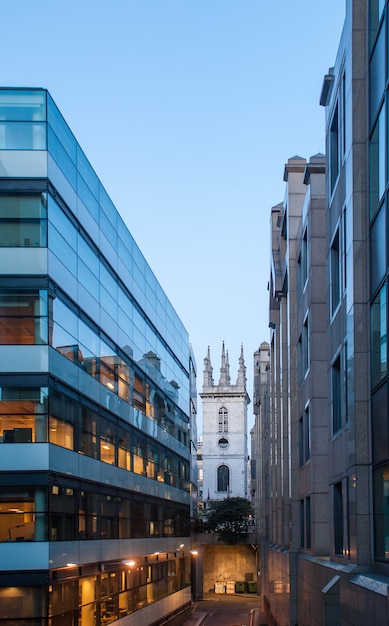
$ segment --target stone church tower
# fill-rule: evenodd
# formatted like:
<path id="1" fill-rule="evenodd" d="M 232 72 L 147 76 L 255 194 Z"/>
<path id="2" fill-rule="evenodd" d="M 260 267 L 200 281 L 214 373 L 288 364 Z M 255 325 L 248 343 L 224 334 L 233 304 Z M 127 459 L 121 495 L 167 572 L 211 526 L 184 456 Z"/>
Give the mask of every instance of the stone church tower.
<path id="1" fill-rule="evenodd" d="M 203 500 L 205 504 L 209 500 L 220 500 L 230 496 L 248 497 L 248 453 L 247 408 L 250 401 L 246 388 L 246 370 L 242 346 L 239 361 L 239 366 L 236 384 L 231 384 L 229 358 L 223 342 L 219 383 L 215 386 L 214 382 L 209 347 L 207 356 L 204 360 L 204 375 L 202 392 L 199 394 L 202 400 L 203 446 L 202 462 L 203 468 Z"/>

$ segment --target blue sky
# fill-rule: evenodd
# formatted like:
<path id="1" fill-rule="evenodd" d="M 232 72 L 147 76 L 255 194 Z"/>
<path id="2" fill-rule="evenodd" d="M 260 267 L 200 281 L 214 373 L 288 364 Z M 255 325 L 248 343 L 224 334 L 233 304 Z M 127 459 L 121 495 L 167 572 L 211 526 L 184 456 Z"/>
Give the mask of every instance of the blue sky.
<path id="1" fill-rule="evenodd" d="M 222 340 L 229 351 L 231 378 L 236 379 L 240 347 L 243 342 L 248 373 L 248 392 L 252 395 L 252 354 L 262 341 L 269 339 L 267 282 L 269 275 L 270 209 L 284 198 L 283 169 L 288 158 L 297 154 L 306 158 L 324 150 L 324 109 L 318 105 L 323 76 L 334 62 L 345 13 L 345 0 L 274 0 L 110 0 L 69 0 L 60 3 L 53 0 L 14 0 L 1 6 L 2 32 L 0 43 L 2 86 L 39 86 L 48 88 L 188 330 L 197 360 L 199 391 L 202 384 L 203 359 L 210 344 L 214 378 L 218 380 Z"/>

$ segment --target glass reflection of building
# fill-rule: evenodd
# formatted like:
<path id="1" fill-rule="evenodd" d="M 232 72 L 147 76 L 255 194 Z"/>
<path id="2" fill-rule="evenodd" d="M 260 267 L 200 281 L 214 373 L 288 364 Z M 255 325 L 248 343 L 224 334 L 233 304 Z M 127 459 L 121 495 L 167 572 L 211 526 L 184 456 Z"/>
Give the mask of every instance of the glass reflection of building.
<path id="1" fill-rule="evenodd" d="M 190 456 L 189 425 L 191 408 L 190 356 L 188 334 L 48 92 L 42 89 L 0 89 L 0 550 L 0 619 L 14 625 L 83 626 L 107 624 L 127 615 L 125 624 L 158 624 L 190 603 L 189 570 Z"/>

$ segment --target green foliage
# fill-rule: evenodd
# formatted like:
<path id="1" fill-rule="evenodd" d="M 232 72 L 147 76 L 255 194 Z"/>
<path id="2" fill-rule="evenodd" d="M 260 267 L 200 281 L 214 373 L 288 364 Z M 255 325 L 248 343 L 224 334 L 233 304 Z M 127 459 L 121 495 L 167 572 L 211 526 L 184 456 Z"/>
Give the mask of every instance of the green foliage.
<path id="1" fill-rule="evenodd" d="M 248 531 L 252 524 L 253 508 L 251 502 L 245 498 L 237 497 L 230 497 L 220 501 L 212 501 L 206 511 L 207 520 L 206 524 L 208 532 L 217 532 L 221 541 L 227 544 L 235 544 L 240 542 Z"/>

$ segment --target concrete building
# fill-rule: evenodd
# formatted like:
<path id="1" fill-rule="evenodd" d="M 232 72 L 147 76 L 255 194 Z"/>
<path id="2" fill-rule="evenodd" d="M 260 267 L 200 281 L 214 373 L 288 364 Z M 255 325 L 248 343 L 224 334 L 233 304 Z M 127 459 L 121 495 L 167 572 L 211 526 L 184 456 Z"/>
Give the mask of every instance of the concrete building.
<path id="1" fill-rule="evenodd" d="M 254 354 L 253 375 L 253 412 L 255 417 L 254 424 L 250 432 L 251 438 L 251 475 L 250 496 L 256 515 L 256 531 L 259 536 L 265 536 L 265 516 L 261 512 L 265 511 L 267 494 L 265 477 L 267 473 L 265 466 L 268 460 L 262 463 L 261 455 L 265 449 L 264 440 L 268 433 L 268 425 L 267 421 L 270 415 L 269 394 L 270 352 L 270 345 L 266 342 L 262 342 L 257 351 Z"/>
<path id="2" fill-rule="evenodd" d="M 305 166 L 296 159 L 289 160 L 285 170 L 286 200 L 272 209 L 272 265 L 270 287 L 270 360 L 269 387 L 261 386 L 262 400 L 268 399 L 268 414 L 263 417 L 264 435 L 260 457 L 266 492 L 264 518 L 260 526 L 262 592 L 265 608 L 276 624 L 344 625 L 389 624 L 388 478 L 389 456 L 387 339 L 388 228 L 387 221 L 388 161 L 387 96 L 388 2 L 347 0 L 345 22 L 335 64 L 324 78 L 320 101 L 326 112 L 326 170 L 324 187 L 323 157 L 314 157 Z"/>
<path id="3" fill-rule="evenodd" d="M 209 348 L 207 356 L 204 360 L 204 374 L 202 391 L 200 395 L 202 403 L 202 418 L 203 422 L 202 437 L 203 503 L 209 500 L 220 500 L 228 496 L 248 498 L 248 439 L 247 408 L 250 400 L 246 387 L 246 369 L 242 346 L 239 361 L 238 375 L 235 384 L 231 383 L 229 358 L 223 342 L 222 349 L 219 384 L 214 384 L 213 373 Z"/>
<path id="4" fill-rule="evenodd" d="M 181 613 L 191 603 L 189 522 L 191 507 L 191 454 L 191 431 L 196 441 L 196 414 L 195 363 L 189 347 L 188 334 L 49 93 L 43 89 L 0 89 L 0 552 L 0 621 L 15 626 L 84 626 L 112 623 L 156 626 Z"/>

